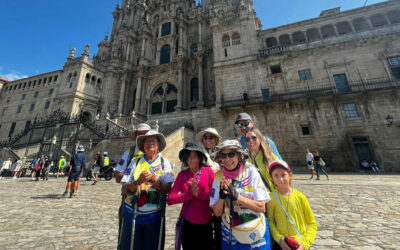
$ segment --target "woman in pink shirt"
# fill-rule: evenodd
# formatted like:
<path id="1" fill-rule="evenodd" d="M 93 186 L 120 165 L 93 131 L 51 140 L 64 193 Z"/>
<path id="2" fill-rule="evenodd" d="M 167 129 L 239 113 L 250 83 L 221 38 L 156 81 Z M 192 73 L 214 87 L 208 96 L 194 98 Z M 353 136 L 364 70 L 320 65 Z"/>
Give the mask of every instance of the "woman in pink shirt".
<path id="1" fill-rule="evenodd" d="M 182 245 L 183 249 L 213 249 L 212 240 L 212 228 L 211 224 L 212 214 L 212 210 L 209 205 L 211 192 L 212 188 L 212 184 L 215 178 L 215 174 L 210 167 L 205 165 L 207 158 L 202 148 L 195 144 L 191 143 L 187 143 L 184 148 L 179 153 L 179 158 L 187 169 L 181 171 L 178 175 L 167 201 L 168 205 L 183 203 L 180 215 L 184 217 L 182 232 Z"/>

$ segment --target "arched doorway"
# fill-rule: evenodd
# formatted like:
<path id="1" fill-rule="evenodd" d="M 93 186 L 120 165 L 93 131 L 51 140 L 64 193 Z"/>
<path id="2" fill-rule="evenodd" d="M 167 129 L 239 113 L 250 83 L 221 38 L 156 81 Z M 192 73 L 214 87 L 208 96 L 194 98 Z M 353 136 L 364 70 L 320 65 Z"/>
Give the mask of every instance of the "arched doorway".
<path id="1" fill-rule="evenodd" d="M 151 98 L 151 114 L 160 114 L 173 112 L 175 111 L 175 107 L 177 104 L 177 95 L 178 91 L 176 87 L 174 85 L 167 83 L 165 83 L 160 86 L 156 87 L 152 93 Z"/>

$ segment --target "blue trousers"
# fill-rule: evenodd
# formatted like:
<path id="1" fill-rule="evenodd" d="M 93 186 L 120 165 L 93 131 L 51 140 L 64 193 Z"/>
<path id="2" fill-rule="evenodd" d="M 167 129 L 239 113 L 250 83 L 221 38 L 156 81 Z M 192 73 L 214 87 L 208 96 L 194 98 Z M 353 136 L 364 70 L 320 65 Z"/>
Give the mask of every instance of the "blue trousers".
<path id="1" fill-rule="evenodd" d="M 134 241 L 133 250 L 157 250 L 158 248 L 160 230 L 161 220 L 154 221 L 155 222 L 147 224 L 135 224 L 134 235 Z M 124 217 L 122 222 L 121 231 L 121 238 L 120 243 L 117 249 L 126 250 L 130 249 L 131 236 L 132 228 L 132 221 Z M 165 220 L 162 230 L 161 249 L 162 250 L 164 249 L 165 235 Z"/>
<path id="2" fill-rule="evenodd" d="M 316 163 L 315 169 L 317 174 L 317 179 L 319 179 L 319 171 L 320 171 L 325 175 L 328 177 L 328 175 L 326 171 L 324 169 L 320 164 Z"/>

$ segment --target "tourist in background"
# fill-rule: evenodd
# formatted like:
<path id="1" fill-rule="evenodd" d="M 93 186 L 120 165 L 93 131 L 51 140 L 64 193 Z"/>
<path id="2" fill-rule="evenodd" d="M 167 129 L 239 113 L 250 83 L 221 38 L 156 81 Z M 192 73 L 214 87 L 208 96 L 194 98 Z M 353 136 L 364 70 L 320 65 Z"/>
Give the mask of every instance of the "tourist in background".
<path id="1" fill-rule="evenodd" d="M 213 185 L 210 200 L 210 204 L 216 216 L 222 216 L 222 249 L 245 250 L 270 249 L 270 239 L 268 227 L 268 222 L 265 218 L 265 203 L 270 200 L 268 193 L 257 170 L 251 164 L 247 163 L 248 152 L 241 148 L 237 140 L 226 140 L 220 144 L 212 155 L 213 159 L 219 159 L 223 168 L 217 172 Z M 230 242 L 230 221 L 232 224 L 232 239 Z"/>
<path id="2" fill-rule="evenodd" d="M 81 170 L 82 168 L 86 168 L 86 157 L 84 153 L 84 149 L 83 145 L 79 145 L 77 149 L 77 153 L 72 156 L 70 162 L 70 168 L 69 166 L 67 185 L 65 191 L 62 196 L 66 197 L 70 189 L 70 198 L 72 198 L 75 194 L 75 190 L 77 190 L 78 186 L 78 180 L 80 176 Z"/>
<path id="3" fill-rule="evenodd" d="M 325 169 L 324 170 L 325 164 L 325 163 L 320 155 L 318 150 L 314 150 L 313 154 L 314 156 L 314 160 L 315 168 L 317 176 L 317 179 L 315 180 L 320 180 L 320 177 L 319 172 L 321 171 L 327 178 L 328 181 L 329 179 L 329 177 Z"/>
<path id="4" fill-rule="evenodd" d="M 3 162 L 2 167 L 0 173 L 0 179 L 4 179 L 8 174 L 8 173 L 10 170 L 12 166 L 12 163 L 11 158 L 8 158 L 7 160 Z"/>
<path id="5" fill-rule="evenodd" d="M 315 174 L 316 176 L 316 173 L 314 169 L 314 160 L 313 162 L 314 157 L 312 153 L 311 153 L 308 148 L 307 150 L 306 159 L 308 169 L 311 171 L 311 175 L 310 180 L 312 180 L 314 176 Z"/>
<path id="6" fill-rule="evenodd" d="M 292 173 L 287 163 L 280 160 L 272 162 L 269 166 L 269 172 L 277 189 L 273 191 L 271 197 L 271 201 L 267 203 L 268 218 L 271 234 L 275 242 L 272 249 L 282 249 L 286 250 L 295 249 L 309 249 L 315 239 L 317 231 L 317 225 L 312 211 L 307 199 L 304 194 L 291 187 Z"/>
<path id="7" fill-rule="evenodd" d="M 174 176 L 169 161 L 165 158 L 161 157 L 160 153 L 166 148 L 166 142 L 164 136 L 156 131 L 150 130 L 144 135 L 138 136 L 136 143 L 140 151 L 144 152 L 143 156 L 138 158 L 136 164 L 133 166 L 132 173 L 128 182 L 123 184 L 124 192 L 127 196 L 124 206 L 124 216 L 121 229 L 121 236 L 119 249 L 130 249 L 132 229 L 133 229 L 133 219 L 135 220 L 133 249 L 138 250 L 140 249 L 145 250 L 164 249 L 165 233 L 165 215 L 166 195 L 170 192 L 172 183 L 174 182 Z"/>
<path id="8" fill-rule="evenodd" d="M 13 172 L 14 172 L 13 175 L 13 179 L 16 179 L 18 175 L 19 178 L 20 171 L 23 163 L 22 160 L 18 159 L 19 160 L 16 160 L 15 166 Z"/>
<path id="9" fill-rule="evenodd" d="M 67 163 L 65 157 L 62 155 L 59 160 L 58 165 L 58 169 L 56 178 L 58 178 L 58 176 L 61 172 L 63 174 L 65 173 L 65 169 L 67 165 Z"/>
<path id="10" fill-rule="evenodd" d="M 97 152 L 94 160 L 93 163 L 94 168 L 93 169 L 92 176 L 94 180 L 93 184 L 91 185 L 95 185 L 96 184 L 98 180 L 98 176 L 100 171 L 100 169 L 103 165 L 103 159 L 101 155 L 101 152 Z"/>
<path id="11" fill-rule="evenodd" d="M 209 205 L 212 186 L 215 176 L 214 172 L 210 167 L 206 165 L 207 161 L 207 157 L 203 149 L 194 143 L 187 143 L 184 148 L 179 153 L 179 158 L 183 164 L 187 169 L 181 171 L 178 175 L 167 201 L 169 205 L 179 204 L 183 203 L 180 214 L 183 218 L 183 222 L 181 230 L 182 246 L 184 250 L 194 250 L 213 249 L 212 218 L 212 210 Z"/>
<path id="12" fill-rule="evenodd" d="M 268 169 L 269 163 L 279 158 L 274 154 L 272 149 L 268 143 L 264 138 L 260 130 L 252 126 L 245 134 L 245 141 L 248 148 L 247 150 L 250 156 L 248 162 L 253 164 L 260 172 L 261 176 L 263 179 L 264 183 L 269 191 L 274 187 L 272 184 L 272 179 L 269 174 Z"/>

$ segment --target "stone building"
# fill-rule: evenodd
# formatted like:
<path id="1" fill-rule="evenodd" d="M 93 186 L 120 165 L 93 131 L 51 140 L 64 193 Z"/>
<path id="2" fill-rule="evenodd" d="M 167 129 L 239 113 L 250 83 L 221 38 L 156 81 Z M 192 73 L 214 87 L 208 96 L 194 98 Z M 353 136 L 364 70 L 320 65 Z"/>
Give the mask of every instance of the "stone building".
<path id="1" fill-rule="evenodd" d="M 400 2 L 393 0 L 361 8 L 341 12 L 339 8 L 322 11 L 320 16 L 312 19 L 264 30 L 250 0 L 204 0 L 199 5 L 193 0 L 158 1 L 154 0 L 123 0 L 121 6 L 117 5 L 112 14 L 114 18 L 112 32 L 98 44 L 98 53 L 90 59 L 88 45 L 79 57 L 75 57 L 76 49 L 72 49 L 62 70 L 7 83 L 3 89 L 0 102 L 1 122 L 0 138 L 6 139 L 16 130 L 21 129 L 36 116 L 60 109 L 71 114 L 82 114 L 90 120 L 109 115 L 120 125 L 131 115 L 150 122 L 158 121 L 161 127 L 175 128 L 179 125 L 190 124 L 196 132 L 206 127 L 216 127 L 226 139 L 239 136 L 234 124 L 235 114 L 245 111 L 253 116 L 258 127 L 276 142 L 284 158 L 294 166 L 304 166 L 306 148 L 319 149 L 331 170 L 341 171 L 358 170 L 361 159 L 375 160 L 388 171 L 400 170 L 400 133 L 399 90 L 400 68 Z M 29 84 L 53 76 L 53 81 L 33 86 Z M 34 100 L 37 91 L 41 98 Z M 23 99 L 24 94 L 30 98 Z"/>

